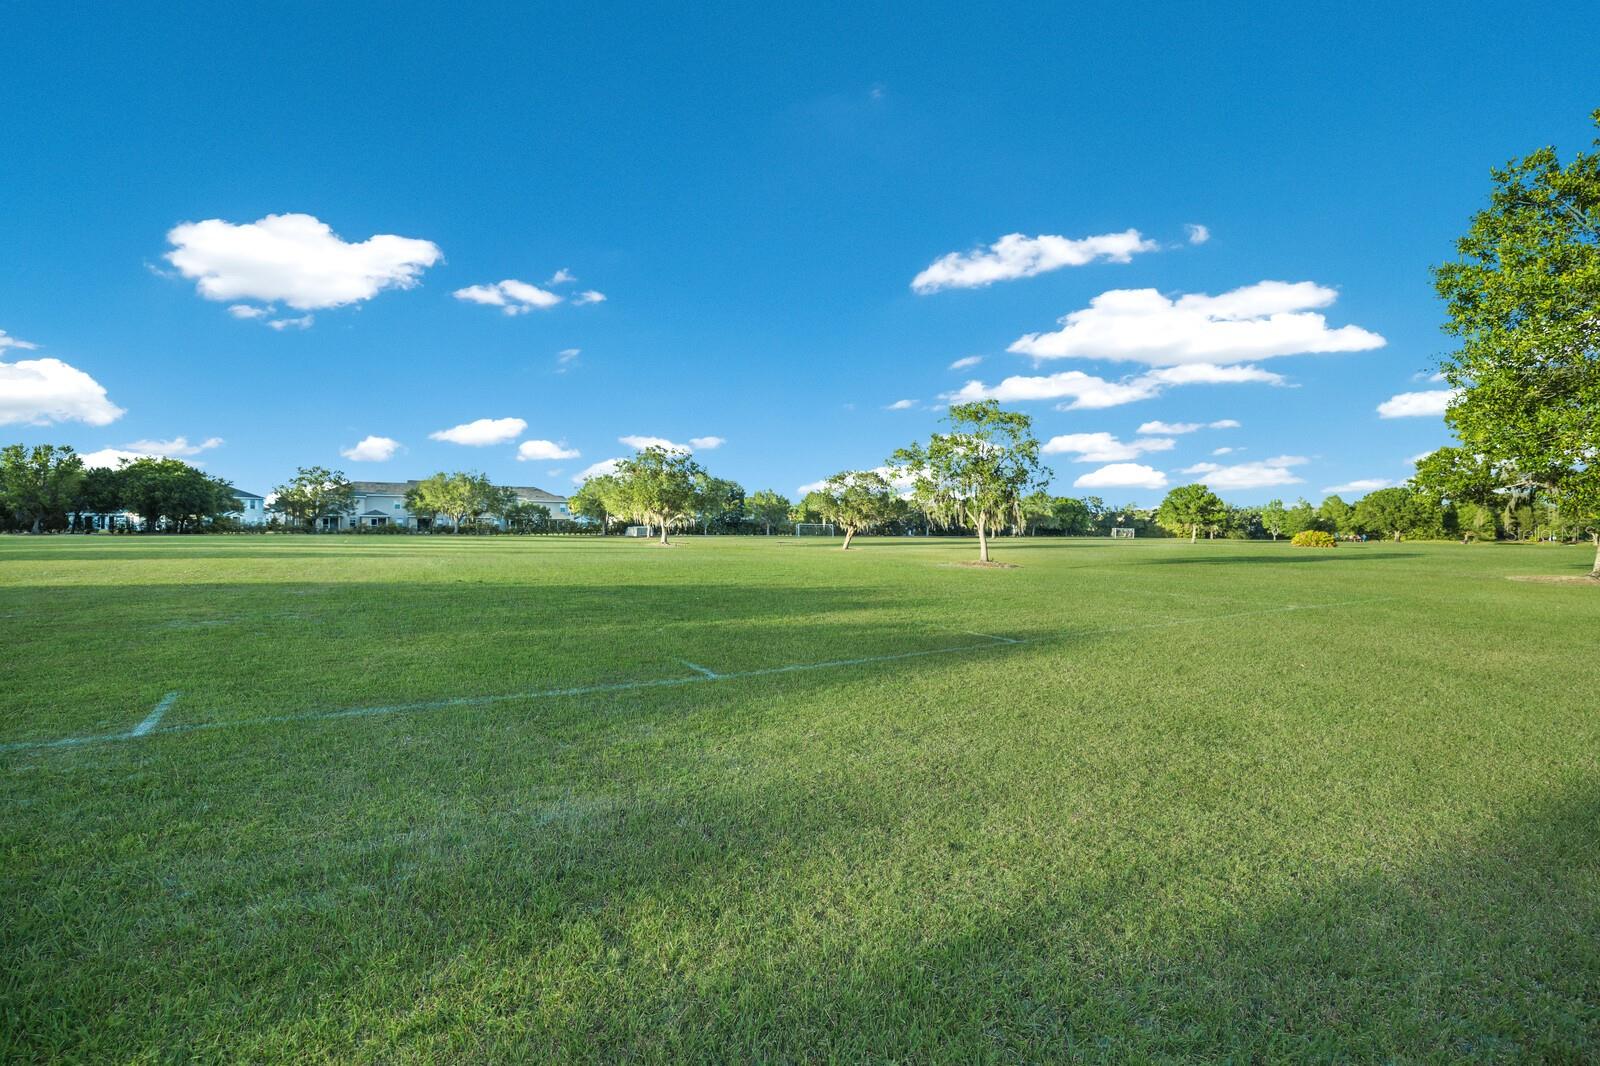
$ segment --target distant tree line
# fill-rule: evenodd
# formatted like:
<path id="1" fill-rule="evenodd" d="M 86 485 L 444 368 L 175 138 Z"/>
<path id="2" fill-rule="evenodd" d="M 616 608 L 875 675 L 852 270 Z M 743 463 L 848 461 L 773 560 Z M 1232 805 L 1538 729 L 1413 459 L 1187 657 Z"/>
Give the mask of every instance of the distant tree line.
<path id="1" fill-rule="evenodd" d="M 13 444 L 0 449 L 0 529 L 31 532 L 88 530 L 96 516 L 138 515 L 147 531 L 195 532 L 230 525 L 229 515 L 240 507 L 235 491 L 228 483 L 177 459 L 145 457 L 123 462 L 116 468 L 86 468 L 81 457 L 70 446 Z"/>
<path id="2" fill-rule="evenodd" d="M 1560 493 L 1507 467 L 1473 458 L 1458 448 L 1442 448 L 1418 461 L 1416 476 L 1404 486 L 1379 489 L 1351 503 L 1334 494 L 1320 502 L 1273 500 L 1255 507 L 1229 505 L 1202 484 L 1177 486 L 1157 508 L 1109 504 L 1099 496 L 1070 497 L 1013 488 L 1035 486 L 1039 468 L 1025 461 L 1009 474 L 1002 470 L 984 511 L 930 465 L 952 461 L 931 448 L 899 452 L 900 466 L 839 472 L 795 502 L 771 489 L 748 493 L 738 483 L 708 474 L 690 454 L 651 447 L 619 463 L 614 472 L 590 478 L 569 499 L 570 521 L 475 472 L 437 473 L 413 486 L 404 502 L 413 514 L 443 518 L 439 532 L 614 532 L 622 525 L 643 525 L 663 539 L 673 530 L 715 534 L 785 534 L 800 523 L 833 524 L 848 545 L 866 531 L 889 535 L 975 535 L 981 518 L 984 536 L 1107 536 L 1115 529 L 1132 529 L 1138 536 L 1278 540 L 1312 529 L 1347 538 L 1574 540 L 1587 535 L 1591 523 L 1583 507 L 1564 507 Z M 141 458 L 110 468 L 87 468 L 69 445 L 12 445 L 0 450 L 0 530 L 30 532 L 90 529 L 92 516 L 137 515 L 149 531 L 189 532 L 236 528 L 229 516 L 240 508 L 232 486 L 177 459 Z M 313 466 L 275 488 L 269 509 L 277 528 L 314 529 L 321 518 L 351 514 L 356 490 L 342 472 Z M 1013 412 L 977 411 L 959 416 L 970 421 Z"/>

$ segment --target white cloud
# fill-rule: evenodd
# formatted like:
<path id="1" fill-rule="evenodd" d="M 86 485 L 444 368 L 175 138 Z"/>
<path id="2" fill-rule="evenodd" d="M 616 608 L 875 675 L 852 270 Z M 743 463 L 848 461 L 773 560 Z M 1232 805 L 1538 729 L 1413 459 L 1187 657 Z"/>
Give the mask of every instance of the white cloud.
<path id="1" fill-rule="evenodd" d="M 228 313 L 234 317 L 240 319 L 249 320 L 262 318 L 275 312 L 275 308 L 271 306 L 263 307 L 245 304 L 232 304 L 227 309 Z"/>
<path id="2" fill-rule="evenodd" d="M 142 458 L 152 457 L 143 453 L 115 448 L 105 448 L 80 455 L 86 468 L 99 468 L 116 469 L 123 461 L 130 462 Z"/>
<path id="3" fill-rule="evenodd" d="M 21 339 L 9 336 L 5 330 L 0 330 L 0 351 L 13 347 L 25 350 L 32 350 L 37 349 L 38 345 L 34 343 L 21 340 Z"/>
<path id="4" fill-rule="evenodd" d="M 904 497 L 909 497 L 914 486 L 915 478 L 907 472 L 885 465 L 872 468 L 873 472 L 883 477 L 897 493 Z M 797 487 L 797 495 L 803 496 L 811 492 L 825 489 L 828 479 L 820 479 Z"/>
<path id="5" fill-rule="evenodd" d="M 713 450 L 726 442 L 724 438 L 714 436 L 692 437 L 687 444 L 678 443 L 664 437 L 644 435 L 627 435 L 618 438 L 619 442 L 638 451 L 654 447 L 671 452 L 692 453 L 696 451 Z"/>
<path id="6" fill-rule="evenodd" d="M 1249 489 L 1302 483 L 1303 479 L 1296 476 L 1290 468 L 1308 463 L 1306 457 L 1285 455 L 1259 461 L 1225 466 L 1205 461 L 1183 469 L 1179 473 L 1196 476 L 1212 489 Z"/>
<path id="7" fill-rule="evenodd" d="M 567 348 L 557 353 L 557 373 L 564 373 L 574 365 L 581 353 L 581 348 Z"/>
<path id="8" fill-rule="evenodd" d="M 957 359 L 950 364 L 948 369 L 953 370 L 957 370 L 966 369 L 980 364 L 983 360 L 983 356 L 979 355 L 973 355 Z"/>
<path id="9" fill-rule="evenodd" d="M 524 419 L 507 417 L 498 419 L 481 419 L 429 434 L 431 439 L 471 446 L 484 446 L 502 443 L 515 439 L 526 429 L 527 424 Z"/>
<path id="10" fill-rule="evenodd" d="M 1115 383 L 1077 370 L 1041 376 L 1012 375 L 991 388 L 976 380 L 968 381 L 960 390 L 944 394 L 943 398 L 955 402 L 994 398 L 1003 402 L 1069 398 L 1074 401 L 1060 409 L 1099 409 L 1149 399 L 1160 394 L 1167 386 L 1194 384 L 1262 383 L 1283 386 L 1287 381 L 1280 375 L 1251 366 L 1218 366 L 1207 364 L 1191 364 L 1183 366 L 1157 368 Z"/>
<path id="11" fill-rule="evenodd" d="M 580 306 L 599 303 L 607 301 L 607 296 L 603 293 L 596 290 L 586 290 L 576 294 L 572 301 L 575 306 Z"/>
<path id="12" fill-rule="evenodd" d="M 618 438 L 619 442 L 631 448 L 641 451 L 650 448 L 658 448 L 668 451 L 691 452 L 692 448 L 687 445 L 677 443 L 663 437 L 643 435 L 625 435 Z"/>
<path id="13" fill-rule="evenodd" d="M 536 309 L 547 309 L 562 302 L 562 296 L 531 284 L 514 279 L 506 279 L 495 283 L 473 285 L 454 291 L 453 296 L 458 299 L 482 305 L 500 307 L 504 314 L 513 316 L 527 313 Z"/>
<path id="14" fill-rule="evenodd" d="M 1146 465 L 1134 463 L 1113 463 L 1078 477 L 1074 482 L 1075 488 L 1116 488 L 1123 487 L 1153 489 L 1164 488 L 1168 482 L 1165 474 Z"/>
<path id="15" fill-rule="evenodd" d="M 575 282 L 578 280 L 567 268 L 560 268 L 544 283 L 551 286 Z"/>
<path id="16" fill-rule="evenodd" d="M 1239 428 L 1240 423 L 1232 419 L 1223 419 L 1205 423 L 1194 422 L 1170 423 L 1158 420 L 1142 423 L 1136 431 L 1141 434 L 1188 434 L 1203 429 Z"/>
<path id="17" fill-rule="evenodd" d="M 57 358 L 21 359 L 12 363 L 0 362 L 0 425 L 19 423 L 42 426 L 65 421 L 78 421 L 93 425 L 107 425 L 123 415 L 125 411 L 108 400 L 105 389 L 88 374 Z M 9 348 L 30 349 L 37 346 L 0 334 L 0 351 Z"/>
<path id="18" fill-rule="evenodd" d="M 518 446 L 517 460 L 522 461 L 553 461 L 577 458 L 580 454 L 579 450 L 566 448 L 564 444 L 545 440 L 526 440 Z"/>
<path id="19" fill-rule="evenodd" d="M 307 315 L 289 318 L 271 320 L 266 323 L 269 327 L 280 332 L 289 328 L 302 329 L 307 329 L 314 323 L 314 316 L 307 314 Z"/>
<path id="20" fill-rule="evenodd" d="M 1240 449 L 1229 447 L 1219 447 L 1212 450 L 1211 455 L 1216 456 L 1220 456 L 1234 453 Z"/>
<path id="21" fill-rule="evenodd" d="M 572 482 L 579 484 L 592 477 L 609 475 L 614 473 L 618 464 L 623 461 L 622 457 L 617 457 L 599 461 L 590 465 L 572 477 Z"/>
<path id="22" fill-rule="evenodd" d="M 1364 493 L 1393 486 L 1397 483 L 1389 479 L 1377 478 L 1370 479 L 1358 479 L 1343 484 L 1325 487 L 1321 491 L 1326 494 L 1341 493 Z"/>
<path id="23" fill-rule="evenodd" d="M 129 451 L 140 454 L 169 457 L 188 457 L 222 446 L 225 441 L 219 437 L 211 437 L 192 445 L 185 436 L 179 436 L 167 441 L 143 439 L 122 446 Z"/>
<path id="24" fill-rule="evenodd" d="M 902 399 L 886 405 L 885 409 L 893 411 L 898 410 L 906 410 L 913 409 L 916 405 L 916 401 L 912 399 Z"/>
<path id="25" fill-rule="evenodd" d="M 1198 363 L 1152 369 L 1143 376 L 1143 380 L 1153 383 L 1167 385 L 1260 383 L 1284 387 L 1288 382 L 1282 375 L 1253 366 L 1243 365 L 1222 366 L 1211 364 Z"/>
<path id="26" fill-rule="evenodd" d="M 1441 417 L 1456 394 L 1453 389 L 1399 393 L 1377 406 L 1377 413 L 1384 419 L 1407 417 Z"/>
<path id="27" fill-rule="evenodd" d="M 1144 453 L 1171 450 L 1177 442 L 1169 437 L 1142 437 L 1125 443 L 1106 431 L 1060 435 L 1053 437 L 1042 446 L 1041 451 L 1047 454 L 1071 454 L 1074 462 L 1093 462 L 1108 463 L 1133 459 Z"/>
<path id="28" fill-rule="evenodd" d="M 954 403 L 967 402 L 984 399 L 996 399 L 1004 402 L 1072 398 L 1071 408 L 1094 409 L 1116 406 L 1153 397 L 1160 390 L 1137 380 L 1121 383 L 1112 382 L 1080 371 L 1072 370 L 1044 376 L 1017 375 L 1005 378 L 995 386 L 988 386 L 978 380 L 968 381 L 961 389 L 944 394 L 943 398 Z"/>
<path id="29" fill-rule="evenodd" d="M 918 294 L 927 294 L 950 288 L 969 288 L 986 286 L 995 282 L 1033 276 L 1064 267 L 1085 265 L 1098 259 L 1122 263 L 1128 262 L 1133 254 L 1157 250 L 1159 244 L 1142 237 L 1138 230 L 1130 229 L 1124 232 L 1071 239 L 1056 235 L 1026 236 L 1018 232 L 1004 236 L 985 249 L 980 247 L 965 253 L 947 253 L 914 277 L 910 287 Z"/>
<path id="30" fill-rule="evenodd" d="M 304 214 L 269 215 L 252 223 L 237 225 L 218 219 L 179 224 L 166 235 L 173 248 L 165 257 L 184 277 L 195 280 L 199 294 L 210 300 L 281 301 L 300 311 L 338 307 L 370 299 L 384 289 L 413 287 L 424 270 L 442 259 L 442 251 L 431 241 L 381 234 L 357 243 L 347 243 L 316 217 Z"/>
<path id="31" fill-rule="evenodd" d="M 186 437 L 181 436 L 165 441 L 147 439 L 135 441 L 120 447 L 104 448 L 82 456 L 86 467 L 115 468 L 125 461 L 130 462 L 142 458 L 169 459 L 188 459 L 205 451 L 220 447 L 224 442 L 222 438 L 211 437 L 197 444 L 191 444 Z"/>
<path id="32" fill-rule="evenodd" d="M 1209 241 L 1211 234 L 1209 229 L 1206 225 L 1192 223 L 1184 225 L 1188 242 L 1193 245 L 1200 245 Z"/>
<path id="33" fill-rule="evenodd" d="M 392 458 L 400 449 L 402 445 L 397 441 L 388 437 L 368 435 L 351 448 L 341 450 L 340 454 L 347 459 L 360 462 L 385 462 Z"/>
<path id="34" fill-rule="evenodd" d="M 1381 336 L 1353 325 L 1330 329 L 1324 316 L 1311 309 L 1330 306 L 1338 296 L 1334 290 L 1308 282 L 1263 281 L 1218 295 L 1186 294 L 1172 300 L 1154 289 L 1109 290 L 1091 299 L 1090 306 L 1062 317 L 1059 331 L 1023 335 L 1007 350 L 1041 359 L 1080 358 L 1141 362 L 1162 368 L 1191 364 L 1234 364 L 1290 354 L 1368 350 L 1386 344 Z"/>

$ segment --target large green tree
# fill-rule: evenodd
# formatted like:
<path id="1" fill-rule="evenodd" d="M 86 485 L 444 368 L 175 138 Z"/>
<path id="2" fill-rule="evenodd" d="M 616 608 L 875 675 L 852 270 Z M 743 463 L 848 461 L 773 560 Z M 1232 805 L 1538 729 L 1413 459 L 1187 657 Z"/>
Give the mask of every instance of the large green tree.
<path id="1" fill-rule="evenodd" d="M 1335 493 L 1325 498 L 1317 508 L 1316 513 L 1318 524 L 1327 532 L 1338 534 L 1348 534 L 1352 532 L 1351 523 L 1353 507 Z"/>
<path id="2" fill-rule="evenodd" d="M 951 406 L 946 419 L 950 432 L 933 434 L 927 445 L 914 444 L 895 453 L 890 463 L 911 477 L 914 498 L 923 511 L 943 525 L 958 520 L 975 529 L 978 536 L 980 562 L 989 562 L 989 533 L 1005 525 L 1022 526 L 1022 499 L 1047 484 L 1051 472 L 1039 463 L 1039 444 L 1033 435 L 1031 418 L 1023 413 L 1002 410 L 997 401 L 989 400 Z"/>
<path id="3" fill-rule="evenodd" d="M 21 443 L 0 448 L 0 498 L 17 523 L 36 534 L 48 527 L 59 528 L 65 524 L 66 514 L 75 498 L 84 475 L 83 461 L 70 446 L 43 444 L 29 448 Z"/>
<path id="4" fill-rule="evenodd" d="M 296 475 L 290 482 L 273 488 L 274 497 L 270 509 L 309 529 L 313 528 L 317 518 L 348 513 L 353 508 L 354 490 L 343 472 L 329 470 L 320 466 L 298 468 Z"/>
<path id="5" fill-rule="evenodd" d="M 1446 331 L 1460 340 L 1460 346 L 1440 367 L 1455 394 L 1445 416 L 1467 452 L 1491 464 L 1503 464 L 1556 496 L 1565 515 L 1581 518 L 1594 540 L 1597 556 L 1590 576 L 1600 579 L 1600 151 L 1580 152 L 1563 165 L 1553 147 L 1545 147 L 1494 170 L 1489 205 L 1475 215 L 1468 233 L 1457 241 L 1458 260 L 1435 268 L 1436 288 L 1447 304 Z"/>
<path id="6" fill-rule="evenodd" d="M 767 535 L 771 534 L 774 525 L 780 525 L 787 519 L 791 505 L 790 500 L 773 490 L 767 489 L 752 493 L 746 501 L 746 510 L 753 520 L 762 524 Z"/>
<path id="7" fill-rule="evenodd" d="M 1199 530 L 1219 524 L 1226 518 L 1227 505 L 1204 484 L 1195 483 L 1174 487 L 1165 497 L 1157 512 L 1157 522 L 1164 528 L 1177 535 L 1187 532 L 1192 543 L 1196 542 Z"/>
<path id="8" fill-rule="evenodd" d="M 1275 542 L 1283 532 L 1287 523 L 1287 511 L 1281 500 L 1276 498 L 1271 500 L 1259 510 L 1259 518 L 1262 530 L 1270 536 Z"/>
<path id="9" fill-rule="evenodd" d="M 1352 520 L 1357 529 L 1365 533 L 1387 536 L 1398 542 L 1404 533 L 1414 527 L 1418 519 L 1416 504 L 1412 492 L 1404 488 L 1392 487 L 1373 491 L 1355 503 Z"/>
<path id="10" fill-rule="evenodd" d="M 634 513 L 661 527 L 660 544 L 669 544 L 669 530 L 673 523 L 693 514 L 701 503 L 707 474 L 688 452 L 650 447 L 618 462 L 615 475 L 620 485 L 620 492 Z"/>
<path id="11" fill-rule="evenodd" d="M 627 512 L 619 502 L 622 487 L 614 475 L 604 474 L 588 477 L 568 501 L 569 512 L 575 516 L 595 521 L 598 525 L 602 536 L 607 534 L 612 519 Z"/>
<path id="12" fill-rule="evenodd" d="M 854 536 L 861 532 L 893 521 L 900 514 L 899 501 L 887 479 L 876 471 L 848 471 L 835 474 L 827 480 L 821 492 L 821 510 L 824 519 L 837 525 L 844 531 L 843 550 L 848 550 Z"/>
<path id="13" fill-rule="evenodd" d="M 141 457 L 125 464 L 117 471 L 121 502 L 127 509 L 141 515 L 146 532 L 154 532 L 164 527 L 180 532 L 192 531 L 240 507 L 232 486 L 178 459 L 159 457 Z"/>

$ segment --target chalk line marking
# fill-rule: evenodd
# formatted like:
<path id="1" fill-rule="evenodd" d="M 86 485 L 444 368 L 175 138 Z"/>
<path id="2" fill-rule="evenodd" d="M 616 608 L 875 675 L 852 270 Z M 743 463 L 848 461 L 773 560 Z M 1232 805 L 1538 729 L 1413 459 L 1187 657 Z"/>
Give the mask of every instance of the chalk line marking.
<path id="1" fill-rule="evenodd" d="M 144 736 L 157 726 L 164 715 L 177 700 L 179 693 L 174 691 L 165 694 L 152 710 L 149 715 L 129 732 L 128 736 L 133 737 Z"/>
<path id="2" fill-rule="evenodd" d="M 984 638 L 992 641 L 1011 644 L 1022 643 L 1019 639 L 966 630 L 959 630 L 958 632 L 964 635 L 974 636 Z"/>
<path id="3" fill-rule="evenodd" d="M 707 678 L 713 680 L 720 679 L 725 675 L 720 675 L 714 672 L 709 669 L 686 660 L 680 659 L 679 661 L 685 666 L 693 670 Z"/>
<path id="4" fill-rule="evenodd" d="M 1225 622 L 1239 618 L 1311 610 L 1322 610 L 1385 601 L 1387 596 L 1317 604 L 1294 604 L 1214 615 L 1051 634 L 1028 638 L 1002 638 L 986 636 L 983 643 L 971 643 L 896 653 L 791 664 L 718 674 L 679 660 L 699 671 L 693 676 L 668 677 L 490 695 L 454 697 L 424 701 L 183 724 L 161 727 L 155 712 L 131 732 L 0 744 L 0 753 L 131 740 L 147 737 L 240 727 L 379 716 L 449 709 L 491 706 L 499 703 L 605 694 L 739 680 L 900 661 L 933 656 L 966 653 L 1140 631 Z"/>

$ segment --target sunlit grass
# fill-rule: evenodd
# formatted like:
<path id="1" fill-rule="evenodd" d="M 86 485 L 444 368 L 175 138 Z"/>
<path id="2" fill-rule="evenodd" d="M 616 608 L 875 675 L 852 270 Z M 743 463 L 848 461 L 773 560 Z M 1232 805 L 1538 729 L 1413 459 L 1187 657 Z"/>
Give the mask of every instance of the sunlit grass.
<path id="1" fill-rule="evenodd" d="M 847 555 L 820 541 L 685 538 L 676 548 L 593 538 L 0 538 L 0 744 L 127 732 L 169 690 L 182 694 L 161 725 L 223 727 L 0 755 L 0 1058 L 96 1060 L 973 1060 L 1103 1059 L 1594 1060 L 1600 1049 L 1600 698 L 1596 698 L 1600 589 L 1507 581 L 1509 575 L 1583 573 L 1583 549 L 1389 544 L 1301 552 L 1280 544 L 1002 540 L 995 554 L 1017 570 L 963 570 L 970 542 L 867 540 Z M 692 675 L 684 660 L 720 674 L 984 643 L 974 632 L 1025 642 L 757 677 L 341 719 L 263 720 L 320 711 Z"/>

